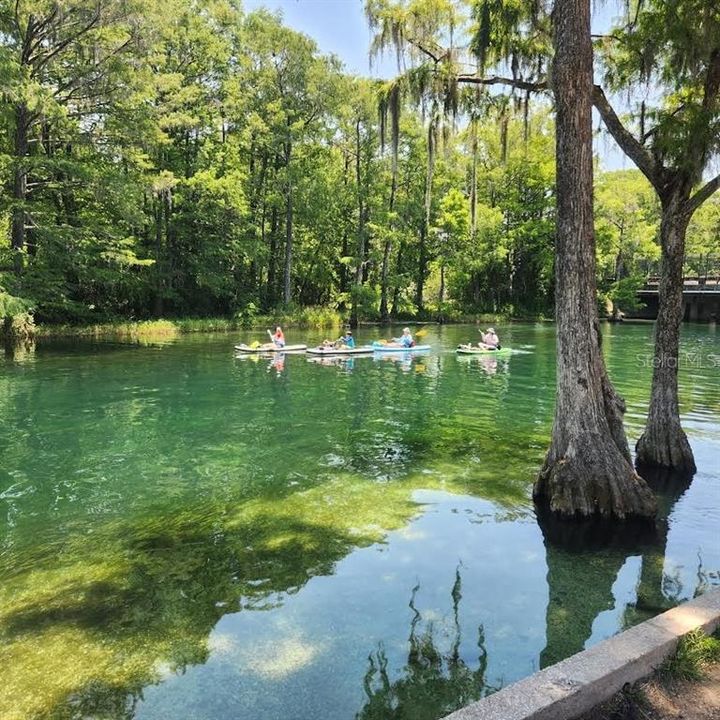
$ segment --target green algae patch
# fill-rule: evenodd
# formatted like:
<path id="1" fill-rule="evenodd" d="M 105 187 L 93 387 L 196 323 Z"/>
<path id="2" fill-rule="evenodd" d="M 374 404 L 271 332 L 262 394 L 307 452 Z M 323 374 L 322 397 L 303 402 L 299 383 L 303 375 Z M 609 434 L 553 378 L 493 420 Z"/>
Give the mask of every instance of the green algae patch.
<path id="1" fill-rule="evenodd" d="M 9 578 L 0 589 L 0 663 L 7 670 L 0 694 L 0 716 L 5 720 L 77 717 L 79 708 L 110 717 L 140 692 L 141 688 L 191 664 L 204 662 L 209 655 L 208 636 L 223 614 L 248 609 L 268 609 L 282 602 L 283 593 L 295 592 L 313 576 L 332 573 L 336 563 L 356 548 L 382 542 L 388 531 L 404 527 L 423 507 L 411 497 L 416 489 L 450 489 L 453 484 L 422 473 L 397 482 L 367 481 L 346 473 L 311 488 L 279 497 L 255 498 L 244 502 L 202 503 L 167 517 L 159 513 L 134 521 L 108 522 L 88 536 L 71 535 L 57 556 L 3 558 L 4 574 Z M 279 659 L 267 658 L 262 672 L 280 674 Z M 302 664 L 313 659 L 307 652 L 287 661 Z"/>

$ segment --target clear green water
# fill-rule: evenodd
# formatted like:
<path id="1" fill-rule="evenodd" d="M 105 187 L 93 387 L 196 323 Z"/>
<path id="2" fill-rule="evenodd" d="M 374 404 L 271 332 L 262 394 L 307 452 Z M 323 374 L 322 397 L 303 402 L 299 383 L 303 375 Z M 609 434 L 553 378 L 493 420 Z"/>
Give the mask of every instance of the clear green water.
<path id="1" fill-rule="evenodd" d="M 709 326 L 687 326 L 681 375 L 682 411 L 700 469 L 690 486 L 670 482 L 658 487 L 663 513 L 653 532 L 625 537 L 560 536 L 546 523 L 537 524 L 530 498 L 531 485 L 548 441 L 553 409 L 554 329 L 549 324 L 503 327 L 503 342 L 528 352 L 506 358 L 456 357 L 454 345 L 478 334 L 473 327 L 432 328 L 425 339 L 434 346 L 429 354 L 314 362 L 301 355 L 272 360 L 233 358 L 231 344 L 263 335 L 188 337 L 163 347 L 49 343 L 24 363 L 0 362 L 0 668 L 0 716 L 5 720 L 81 717 L 222 720 L 229 718 L 433 719 L 720 582 L 720 335 Z M 627 424 L 631 441 L 640 433 L 649 390 L 652 328 L 646 324 L 604 328 L 611 375 L 628 402 Z M 318 340 L 317 334 L 288 333 L 288 342 Z M 378 335 L 361 331 L 362 342 Z"/>

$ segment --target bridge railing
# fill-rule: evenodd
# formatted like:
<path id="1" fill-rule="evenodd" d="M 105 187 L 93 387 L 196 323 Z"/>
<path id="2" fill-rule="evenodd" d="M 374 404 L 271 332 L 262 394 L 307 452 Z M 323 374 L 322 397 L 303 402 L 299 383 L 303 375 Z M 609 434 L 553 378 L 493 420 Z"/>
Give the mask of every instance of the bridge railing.
<path id="1" fill-rule="evenodd" d="M 687 291 L 692 291 L 699 292 L 706 291 L 715 292 L 720 291 L 720 274 L 712 274 L 710 275 L 688 275 L 683 280 L 683 289 Z M 659 276 L 648 276 L 644 286 L 639 290 L 642 292 L 657 291 L 659 286 Z"/>

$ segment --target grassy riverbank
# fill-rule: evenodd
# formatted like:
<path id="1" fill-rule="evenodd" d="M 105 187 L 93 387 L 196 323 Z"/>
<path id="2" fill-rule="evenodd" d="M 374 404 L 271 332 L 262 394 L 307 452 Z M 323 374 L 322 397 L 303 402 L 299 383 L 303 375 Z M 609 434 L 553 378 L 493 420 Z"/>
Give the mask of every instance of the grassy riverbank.
<path id="1" fill-rule="evenodd" d="M 333 309 L 321 308 L 306 308 L 296 311 L 265 315 L 244 316 L 235 318 L 191 318 L 132 321 L 120 321 L 82 325 L 60 324 L 41 324 L 36 327 L 36 336 L 40 338 L 57 337 L 71 337 L 101 339 L 110 339 L 133 342 L 157 340 L 171 340 L 180 335 L 192 333 L 231 332 L 246 329 L 273 327 L 278 324 L 284 327 L 307 329 L 326 329 L 339 328 L 348 322 L 348 317 Z M 499 314 L 467 314 L 452 319 L 448 324 L 466 323 L 497 324 L 509 322 L 512 318 Z M 393 322 L 404 323 L 433 322 L 432 318 L 426 321 L 408 318 L 398 318 Z M 379 323 L 361 321 L 361 325 L 374 325 Z"/>
<path id="2" fill-rule="evenodd" d="M 578 720 L 632 720 L 639 718 L 646 720 L 669 720 L 682 717 L 688 720 L 711 720 L 720 716 L 720 632 L 709 637 L 696 630 L 680 641 L 676 653 L 663 664 L 650 678 L 626 687 L 606 703 L 594 709 Z"/>
<path id="3" fill-rule="evenodd" d="M 46 324 L 37 326 L 37 337 L 78 337 L 98 339 L 114 339 L 132 341 L 155 339 L 169 340 L 180 335 L 194 333 L 231 332 L 246 329 L 271 327 L 278 324 L 287 327 L 322 329 L 342 326 L 344 319 L 342 315 L 336 311 L 323 308 L 306 308 L 299 311 L 269 315 L 242 316 L 234 318 L 189 318 L 134 321 L 121 321 L 84 325 L 61 324 L 57 325 Z"/>

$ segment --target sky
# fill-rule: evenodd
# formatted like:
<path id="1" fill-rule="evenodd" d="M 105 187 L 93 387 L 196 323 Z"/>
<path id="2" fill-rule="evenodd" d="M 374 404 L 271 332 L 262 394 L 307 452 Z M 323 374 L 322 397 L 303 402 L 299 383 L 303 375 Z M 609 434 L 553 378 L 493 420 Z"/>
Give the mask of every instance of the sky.
<path id="1" fill-rule="evenodd" d="M 263 7 L 273 11 L 281 11 L 286 25 L 313 38 L 322 52 L 336 54 L 344 64 L 347 70 L 355 74 L 389 79 L 398 73 L 394 55 L 369 62 L 370 33 L 364 11 L 364 0 L 244 0 L 244 6 L 248 12 Z M 634 167 L 633 163 L 619 150 L 612 139 L 603 134 L 595 139 L 595 151 L 600 157 L 602 166 L 606 169 L 625 169 Z M 593 18 L 593 32 L 600 33 L 608 28 L 615 13 L 613 2 L 597 3 Z M 594 128 L 600 126 L 595 113 Z"/>
<path id="2" fill-rule="evenodd" d="M 354 74 L 369 75 L 376 77 L 389 78 L 395 74 L 396 66 L 394 59 L 387 59 L 383 62 L 375 63 L 371 72 L 368 56 L 368 50 L 370 43 L 370 34 L 364 11 L 364 0 L 244 0 L 244 7 L 249 11 L 262 7 L 282 12 L 285 23 L 290 27 L 311 36 L 316 42 L 322 52 L 335 54 L 342 60 L 348 70 Z"/>

